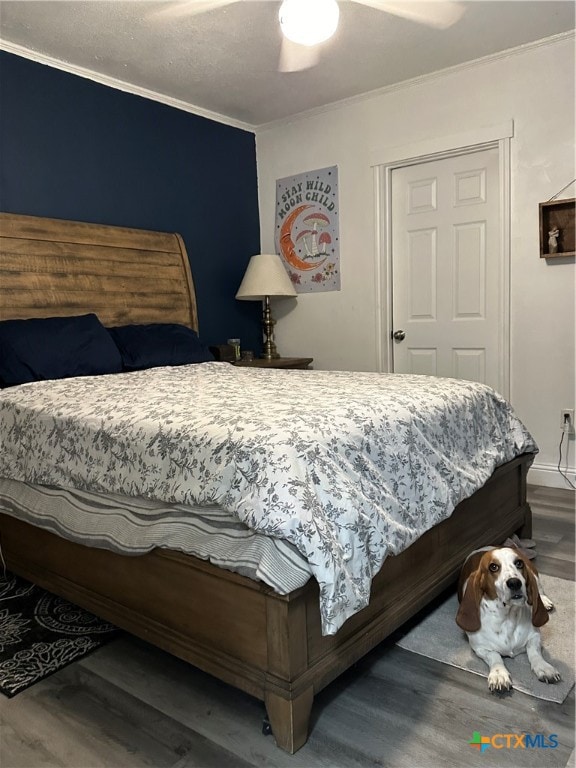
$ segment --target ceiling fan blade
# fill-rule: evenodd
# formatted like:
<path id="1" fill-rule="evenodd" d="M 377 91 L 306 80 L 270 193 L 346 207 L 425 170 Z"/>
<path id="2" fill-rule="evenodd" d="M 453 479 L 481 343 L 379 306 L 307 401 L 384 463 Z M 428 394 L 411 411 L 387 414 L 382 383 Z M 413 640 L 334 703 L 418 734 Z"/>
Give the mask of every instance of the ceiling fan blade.
<path id="1" fill-rule="evenodd" d="M 318 63 L 320 56 L 319 45 L 311 46 L 307 46 L 296 43 L 283 36 L 282 41 L 279 62 L 279 71 L 284 72 L 289 72 L 300 71 L 314 66 Z"/>
<path id="2" fill-rule="evenodd" d="M 382 0 L 352 0 L 352 1 L 433 27 L 444 29 L 450 27 L 460 19 L 465 10 L 464 6 L 460 3 L 449 0 L 398 0 L 394 1 Z"/>
<path id="3" fill-rule="evenodd" d="M 149 14 L 150 17 L 165 18 L 174 18 L 189 17 L 210 11 L 220 7 L 233 4 L 241 0 L 182 0 L 179 2 L 162 2 L 163 7 Z"/>

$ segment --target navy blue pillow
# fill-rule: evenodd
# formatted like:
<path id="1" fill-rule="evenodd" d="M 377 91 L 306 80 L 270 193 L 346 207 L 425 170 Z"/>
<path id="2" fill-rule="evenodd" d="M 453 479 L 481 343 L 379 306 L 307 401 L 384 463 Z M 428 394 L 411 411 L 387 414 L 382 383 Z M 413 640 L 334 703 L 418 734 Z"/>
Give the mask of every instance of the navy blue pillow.
<path id="1" fill-rule="evenodd" d="M 5 387 L 28 382 L 88 375 L 115 373 L 122 371 L 121 356 L 116 346 L 95 313 L 78 316 L 8 320 L 0 322 L 0 380 Z"/>
<path id="2" fill-rule="evenodd" d="M 215 360 L 208 349 L 200 340 L 196 332 L 186 326 L 178 324 L 159 324 L 131 325 L 109 328 L 109 332 L 121 353 L 124 370 L 131 371 L 160 366 L 179 365 L 204 362 Z"/>

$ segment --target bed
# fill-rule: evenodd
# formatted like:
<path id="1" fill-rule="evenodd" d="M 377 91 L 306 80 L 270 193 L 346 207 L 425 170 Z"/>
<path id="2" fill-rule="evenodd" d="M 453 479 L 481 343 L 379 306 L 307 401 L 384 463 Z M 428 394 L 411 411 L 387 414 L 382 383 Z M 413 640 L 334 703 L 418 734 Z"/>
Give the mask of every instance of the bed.
<path id="1" fill-rule="evenodd" d="M 156 547 L 137 557 L 78 543 L 5 512 L 0 515 L 0 545 L 8 569 L 81 606 L 124 629 L 264 701 L 271 729 L 279 747 L 292 754 L 306 742 L 314 695 L 414 615 L 455 580 L 463 560 L 471 549 L 503 541 L 514 532 L 523 538 L 531 536 L 531 513 L 526 498 L 526 477 L 536 449 L 524 451 L 496 467 L 484 484 L 457 504 L 453 512 L 398 554 L 388 556 L 372 581 L 369 603 L 345 619 L 335 632 L 327 633 L 320 606 L 318 582 L 313 578 L 285 594 L 279 594 L 270 585 L 173 549 Z M 95 313 L 105 326 L 154 323 L 177 323 L 198 330 L 195 290 L 185 246 L 179 235 L 11 214 L 0 214 L 0 321 Z M 259 374 L 311 376 L 316 372 L 259 372 Z M 227 363 L 207 363 L 208 371 Z"/>

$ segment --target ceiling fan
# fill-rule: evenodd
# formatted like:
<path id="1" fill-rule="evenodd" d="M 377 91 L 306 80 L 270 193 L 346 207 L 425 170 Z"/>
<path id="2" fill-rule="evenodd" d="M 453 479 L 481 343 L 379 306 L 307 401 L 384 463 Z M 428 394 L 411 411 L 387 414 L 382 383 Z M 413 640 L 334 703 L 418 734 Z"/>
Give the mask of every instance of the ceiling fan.
<path id="1" fill-rule="evenodd" d="M 320 53 L 319 45 L 329 39 L 336 31 L 339 19 L 339 7 L 336 0 L 283 0 L 279 10 L 279 25 L 283 34 L 279 65 L 279 70 L 284 72 L 297 71 L 311 67 L 318 63 Z M 445 29 L 457 22 L 465 11 L 462 4 L 453 0 L 347 0 L 439 29 Z M 175 17 L 197 15 L 228 5 L 257 0 L 180 0 L 179 2 L 167 3 L 165 8 L 155 12 L 155 16 Z M 270 0 L 258 0 L 265 3 Z"/>

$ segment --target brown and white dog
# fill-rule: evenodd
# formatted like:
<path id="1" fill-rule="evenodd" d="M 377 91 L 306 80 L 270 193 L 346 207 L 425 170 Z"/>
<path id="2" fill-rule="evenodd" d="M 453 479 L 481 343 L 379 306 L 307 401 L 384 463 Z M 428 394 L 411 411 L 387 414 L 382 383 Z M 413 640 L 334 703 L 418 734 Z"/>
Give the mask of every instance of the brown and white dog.
<path id="1" fill-rule="evenodd" d="M 560 673 L 542 657 L 539 627 L 548 621 L 548 611 L 552 610 L 553 604 L 541 590 L 537 571 L 528 559 L 518 550 L 512 547 L 486 547 L 473 552 L 464 563 L 460 577 L 458 595 L 460 603 L 456 618 L 457 624 L 466 632 L 471 648 L 489 666 L 488 685 L 490 691 L 509 690 L 512 686 L 512 679 L 503 661 L 502 656 L 512 657 L 526 651 L 533 673 L 543 682 L 554 683 L 560 680 Z"/>

